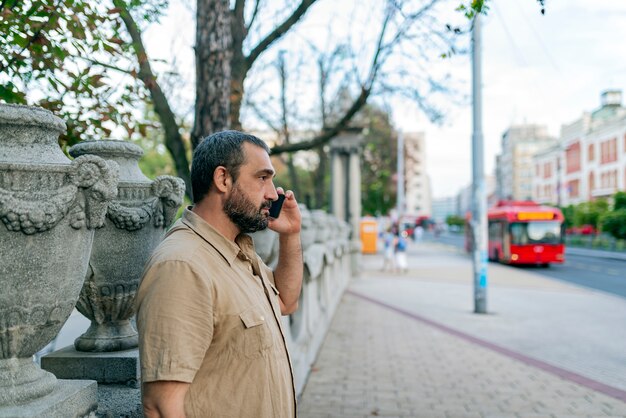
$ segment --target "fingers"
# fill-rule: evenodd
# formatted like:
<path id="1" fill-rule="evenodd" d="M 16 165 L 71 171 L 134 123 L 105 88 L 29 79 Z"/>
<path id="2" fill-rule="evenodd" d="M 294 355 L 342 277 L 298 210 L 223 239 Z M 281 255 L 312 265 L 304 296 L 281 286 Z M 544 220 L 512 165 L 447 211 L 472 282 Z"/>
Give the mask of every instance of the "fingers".
<path id="1" fill-rule="evenodd" d="M 293 191 L 291 190 L 289 190 L 285 191 L 283 187 L 277 187 L 276 190 L 278 194 L 284 194 L 286 199 L 295 199 L 295 195 Z"/>

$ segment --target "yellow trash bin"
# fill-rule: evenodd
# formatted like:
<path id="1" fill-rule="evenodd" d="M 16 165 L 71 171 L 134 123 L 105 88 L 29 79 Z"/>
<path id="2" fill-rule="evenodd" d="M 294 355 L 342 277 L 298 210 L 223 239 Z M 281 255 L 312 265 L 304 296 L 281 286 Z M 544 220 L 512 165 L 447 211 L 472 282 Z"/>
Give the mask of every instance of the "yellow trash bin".
<path id="1" fill-rule="evenodd" d="M 378 227 L 378 222 L 374 219 L 362 219 L 360 225 L 360 236 L 362 247 L 362 254 L 375 254 L 377 251 Z"/>

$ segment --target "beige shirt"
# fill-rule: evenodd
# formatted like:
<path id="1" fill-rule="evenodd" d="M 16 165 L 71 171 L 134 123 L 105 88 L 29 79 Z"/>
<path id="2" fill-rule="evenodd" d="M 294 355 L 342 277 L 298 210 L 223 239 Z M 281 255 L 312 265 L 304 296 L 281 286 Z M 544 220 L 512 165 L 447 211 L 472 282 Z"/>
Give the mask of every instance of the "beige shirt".
<path id="1" fill-rule="evenodd" d="M 142 382 L 169 380 L 191 383 L 185 399 L 186 418 L 229 417 L 264 417 L 271 418 L 295 416 L 295 392 L 291 366 L 281 322 L 280 306 L 272 272 L 255 253 L 252 240 L 248 235 L 240 234 L 234 243 L 220 234 L 196 214 L 187 209 L 154 252 L 146 267 L 136 298 Z"/>

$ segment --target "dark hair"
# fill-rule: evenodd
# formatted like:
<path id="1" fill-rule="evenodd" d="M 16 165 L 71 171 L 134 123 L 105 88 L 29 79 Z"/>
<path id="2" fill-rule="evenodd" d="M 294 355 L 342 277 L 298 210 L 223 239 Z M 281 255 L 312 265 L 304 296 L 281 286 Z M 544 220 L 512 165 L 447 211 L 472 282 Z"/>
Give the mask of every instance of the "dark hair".
<path id="1" fill-rule="evenodd" d="M 248 142 L 264 149 L 269 154 L 270 150 L 266 143 L 262 140 L 252 135 L 237 131 L 231 130 L 214 133 L 204 138 L 196 148 L 193 154 L 191 169 L 191 177 L 193 202 L 196 203 L 202 200 L 209 190 L 213 182 L 213 176 L 215 169 L 219 166 L 225 167 L 233 178 L 233 182 L 237 179 L 240 167 L 244 162 L 245 157 L 242 143 Z"/>

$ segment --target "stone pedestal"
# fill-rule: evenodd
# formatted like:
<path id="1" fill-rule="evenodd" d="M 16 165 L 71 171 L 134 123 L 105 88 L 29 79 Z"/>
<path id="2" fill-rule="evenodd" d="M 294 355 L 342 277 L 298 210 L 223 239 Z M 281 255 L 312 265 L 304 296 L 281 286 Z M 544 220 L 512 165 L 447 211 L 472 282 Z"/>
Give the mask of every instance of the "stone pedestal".
<path id="1" fill-rule="evenodd" d="M 132 388 L 124 385 L 112 384 L 98 384 L 98 405 L 97 418 L 116 418 L 120 417 L 129 418 L 144 418 L 141 400 L 141 392 L 140 388 Z"/>
<path id="2" fill-rule="evenodd" d="M 23 418 L 64 418 L 71 417 L 88 418 L 95 417 L 97 408 L 97 385 L 95 381 L 81 380 L 57 380 L 54 388 L 52 392 L 45 396 L 29 401 L 27 405 L 10 405 L 0 406 L 0 417 Z"/>
<path id="3" fill-rule="evenodd" d="M 60 379 L 91 379 L 96 381 L 100 384 L 118 384 L 136 388 L 140 379 L 140 372 L 138 350 L 134 349 L 111 352 L 90 353 L 77 351 L 72 345 L 41 357 L 41 367 L 50 372 Z"/>

